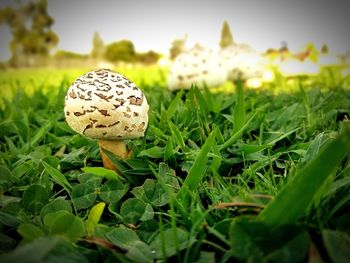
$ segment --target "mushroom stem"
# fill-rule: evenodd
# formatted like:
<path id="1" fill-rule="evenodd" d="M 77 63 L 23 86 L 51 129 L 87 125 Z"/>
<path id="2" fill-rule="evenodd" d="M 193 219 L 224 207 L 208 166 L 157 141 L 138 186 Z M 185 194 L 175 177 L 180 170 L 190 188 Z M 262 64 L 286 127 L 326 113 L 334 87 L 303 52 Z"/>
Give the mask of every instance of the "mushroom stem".
<path id="1" fill-rule="evenodd" d="M 105 168 L 113 170 L 117 170 L 116 166 L 113 163 L 109 158 L 103 151 L 102 149 L 104 149 L 114 154 L 123 159 L 127 158 L 129 154 L 129 150 L 127 149 L 126 145 L 123 140 L 104 140 L 100 139 L 99 142 L 100 149 L 100 153 L 102 158 L 103 164 Z"/>

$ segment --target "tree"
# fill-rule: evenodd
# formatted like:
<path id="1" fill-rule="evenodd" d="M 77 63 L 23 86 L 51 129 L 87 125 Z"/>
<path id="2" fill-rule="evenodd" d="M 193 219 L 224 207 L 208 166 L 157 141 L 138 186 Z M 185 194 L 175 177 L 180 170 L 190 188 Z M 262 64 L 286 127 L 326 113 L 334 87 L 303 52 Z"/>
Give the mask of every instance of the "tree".
<path id="1" fill-rule="evenodd" d="M 56 46 L 58 42 L 58 35 L 50 29 L 54 22 L 53 18 L 47 13 L 47 0 L 38 0 L 35 2 L 26 2 L 25 4 L 19 1 L 16 1 L 17 5 L 13 7 L 12 6 L 8 6 L 0 10 L 0 24 L 7 24 L 10 28 L 12 35 L 12 39 L 10 43 L 10 49 L 12 54 L 10 60 L 11 64 L 17 66 L 21 65 L 24 66 L 36 63 L 39 58 L 44 58 L 48 56 L 52 48 Z"/>
<path id="2" fill-rule="evenodd" d="M 101 59 L 103 56 L 105 52 L 105 46 L 104 42 L 100 36 L 98 32 L 95 32 L 93 36 L 93 41 L 92 45 L 91 56 L 92 58 Z"/>
<path id="3" fill-rule="evenodd" d="M 327 44 L 323 44 L 321 48 L 321 54 L 328 54 L 329 52 L 329 48 Z"/>
<path id="4" fill-rule="evenodd" d="M 171 47 L 169 51 L 170 55 L 170 59 L 173 60 L 180 54 L 185 50 L 186 40 L 187 42 L 187 36 L 184 37 L 179 39 L 176 39 L 172 42 Z"/>
<path id="5" fill-rule="evenodd" d="M 136 55 L 137 61 L 142 63 L 145 64 L 152 64 L 157 63 L 161 55 L 158 53 L 152 50 L 142 53 L 137 53 Z"/>
<path id="6" fill-rule="evenodd" d="M 116 62 L 120 61 L 129 62 L 133 62 L 135 59 L 135 54 L 136 54 L 134 46 L 132 42 L 128 40 L 120 40 L 122 41 L 114 42 L 106 46 L 105 53 L 105 58 L 111 62 Z"/>
<path id="7" fill-rule="evenodd" d="M 230 27 L 227 21 L 224 21 L 221 31 L 221 35 L 220 46 L 222 48 L 224 48 L 234 43 L 234 42 L 230 28 Z"/>

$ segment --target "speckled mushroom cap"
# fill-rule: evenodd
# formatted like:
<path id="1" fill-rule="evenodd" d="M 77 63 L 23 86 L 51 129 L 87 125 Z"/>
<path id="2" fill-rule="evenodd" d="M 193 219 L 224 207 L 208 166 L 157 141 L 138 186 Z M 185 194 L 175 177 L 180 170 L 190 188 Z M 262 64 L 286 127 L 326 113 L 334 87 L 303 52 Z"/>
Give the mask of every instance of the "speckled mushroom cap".
<path id="1" fill-rule="evenodd" d="M 227 80 L 235 80 L 239 78 L 245 79 L 258 78 L 262 76 L 265 68 L 265 62 L 262 56 L 254 49 L 250 46 L 246 44 L 233 44 L 219 51 L 219 55 L 222 61 L 222 63 L 227 72 Z"/>
<path id="2" fill-rule="evenodd" d="M 192 84 L 196 85 L 200 88 L 206 85 L 209 87 L 216 86 L 221 84 L 225 81 L 226 77 L 226 71 L 220 63 L 219 57 L 211 50 L 198 45 L 191 49 L 180 54 L 173 62 L 170 69 L 168 76 L 168 87 L 170 90 L 183 89 L 187 89 L 191 88 Z"/>
<path id="3" fill-rule="evenodd" d="M 148 124 L 148 114 L 149 106 L 145 96 L 139 88 L 132 82 L 123 75 L 107 69 L 96 70 L 89 72 L 76 79 L 66 93 L 64 111 L 68 125 L 75 131 L 88 137 L 99 139 L 111 140 L 139 138 L 143 136 Z"/>

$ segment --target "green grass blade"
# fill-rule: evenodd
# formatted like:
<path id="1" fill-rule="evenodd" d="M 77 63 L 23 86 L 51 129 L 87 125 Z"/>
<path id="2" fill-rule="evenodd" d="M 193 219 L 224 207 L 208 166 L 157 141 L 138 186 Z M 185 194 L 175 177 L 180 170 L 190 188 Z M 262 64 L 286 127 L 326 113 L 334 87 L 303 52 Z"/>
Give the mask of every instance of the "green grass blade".
<path id="1" fill-rule="evenodd" d="M 88 236 L 93 236 L 95 232 L 95 229 L 101 217 L 106 204 L 104 202 L 100 202 L 92 207 L 89 213 L 88 218 L 85 224 L 85 226 L 87 233 Z"/>
<path id="2" fill-rule="evenodd" d="M 266 147 L 272 146 L 276 144 L 279 141 L 287 137 L 291 134 L 292 134 L 298 130 L 300 129 L 298 128 L 292 130 L 287 132 L 281 133 L 281 135 L 276 138 L 273 139 L 268 142 L 265 143 Z"/>
<path id="3" fill-rule="evenodd" d="M 311 161 L 298 173 L 294 177 L 268 205 L 261 213 L 258 217 L 261 220 L 270 225 L 275 226 L 282 224 L 290 224 L 294 223 L 303 216 L 312 203 L 314 197 L 327 178 L 332 175 L 337 166 L 344 157 L 349 154 L 350 144 L 350 128 L 348 125 L 341 134 L 336 139 L 324 146 L 316 158 Z"/>
<path id="4" fill-rule="evenodd" d="M 237 92 L 237 101 L 234 110 L 233 114 L 234 126 L 234 133 L 236 133 L 244 126 L 245 122 L 245 108 L 244 95 L 243 84 L 241 80 L 240 80 L 235 83 L 235 84 Z"/>
<path id="5" fill-rule="evenodd" d="M 58 170 L 53 167 L 47 163 L 43 161 L 42 162 L 42 163 L 46 170 L 48 174 L 52 177 L 53 181 L 61 186 L 70 194 L 72 188 L 71 186 L 63 174 Z"/>
<path id="6" fill-rule="evenodd" d="M 237 131 L 224 143 L 219 147 L 220 151 L 221 151 L 229 147 L 239 139 L 242 134 L 247 128 L 256 115 L 257 115 L 258 111 L 256 111 L 246 122 L 241 128 Z"/>
<path id="7" fill-rule="evenodd" d="M 47 135 L 48 131 L 50 130 L 52 126 L 51 122 L 48 122 L 38 130 L 38 131 L 35 135 L 30 141 L 30 144 L 32 147 L 37 143 L 43 138 Z"/>
<path id="8" fill-rule="evenodd" d="M 170 119 L 175 115 L 178 108 L 181 103 L 181 98 L 184 92 L 183 90 L 180 90 L 177 94 L 175 98 L 172 101 L 167 108 L 166 113 L 167 117 Z"/>
<path id="9" fill-rule="evenodd" d="M 202 117 L 206 119 L 210 111 L 210 104 L 211 102 L 207 99 L 205 99 L 201 91 L 197 88 L 193 88 L 194 94 L 195 94 L 194 101 L 195 102 L 199 104 L 197 105 L 200 110 L 202 114 Z"/>
<path id="10" fill-rule="evenodd" d="M 176 125 L 169 119 L 168 120 L 168 124 L 172 135 L 176 143 L 177 144 L 179 145 L 181 149 L 185 152 L 188 150 L 185 144 L 182 133 L 180 131 Z"/>
<path id="11" fill-rule="evenodd" d="M 159 170 L 158 174 L 152 166 L 150 166 L 150 168 L 157 179 L 159 183 L 166 192 L 167 192 L 171 199 L 170 206 L 170 213 L 175 214 L 175 207 L 181 216 L 182 220 L 184 220 L 185 224 L 189 230 L 191 226 L 190 218 L 190 214 L 189 213 L 179 201 L 176 196 L 174 192 L 170 187 L 165 181 L 164 179 L 168 171 L 168 168 L 165 163 L 160 163 L 159 168 Z M 173 220 L 175 219 L 175 215 L 172 219 Z"/>
<path id="12" fill-rule="evenodd" d="M 209 153 L 213 145 L 214 147 L 217 130 L 213 130 L 204 144 L 194 162 L 186 178 L 177 195 L 178 200 L 183 203 L 185 207 L 188 205 L 188 201 L 189 194 L 196 189 L 197 189 L 204 176 L 205 172 L 207 168 L 206 164 L 207 164 L 209 157 Z"/>
<path id="13" fill-rule="evenodd" d="M 105 178 L 111 180 L 120 180 L 116 171 L 104 168 L 105 167 L 84 167 L 80 169 L 86 173 L 91 173 Z"/>

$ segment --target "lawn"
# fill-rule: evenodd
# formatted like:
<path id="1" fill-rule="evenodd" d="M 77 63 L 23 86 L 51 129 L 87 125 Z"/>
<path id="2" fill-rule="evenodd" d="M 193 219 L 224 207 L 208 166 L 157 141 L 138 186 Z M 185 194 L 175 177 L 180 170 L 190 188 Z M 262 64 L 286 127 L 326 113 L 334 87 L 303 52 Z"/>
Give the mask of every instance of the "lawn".
<path id="1" fill-rule="evenodd" d="M 125 141 L 133 154 L 125 161 L 109 153 L 120 174 L 103 168 L 97 141 L 77 134 L 65 123 L 63 108 L 65 93 L 72 81 L 88 69 L 1 71 L 0 76 L 1 93 L 0 130 L 0 262 L 118 262 L 347 262 L 350 255 L 350 124 L 350 90 L 349 79 L 344 79 L 336 69 L 325 70 L 318 76 L 287 80 L 281 76 L 259 89 L 248 89 L 237 82 L 215 90 L 193 88 L 176 92 L 167 90 L 165 70 L 156 68 L 117 69 L 136 83 L 144 92 L 150 105 L 149 126 L 143 138 Z"/>

